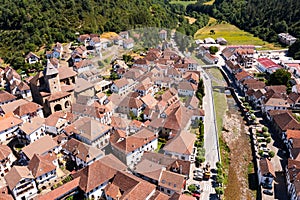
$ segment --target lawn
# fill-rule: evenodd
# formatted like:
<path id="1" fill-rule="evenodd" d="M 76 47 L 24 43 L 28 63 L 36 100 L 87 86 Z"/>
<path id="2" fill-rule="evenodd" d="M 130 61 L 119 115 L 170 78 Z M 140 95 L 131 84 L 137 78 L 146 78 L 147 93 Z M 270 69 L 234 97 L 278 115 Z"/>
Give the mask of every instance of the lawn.
<path id="1" fill-rule="evenodd" d="M 197 39 L 204 39 L 208 37 L 211 37 L 215 39 L 219 37 L 223 37 L 224 38 L 228 41 L 228 45 L 249 45 L 262 46 L 263 49 L 280 49 L 280 47 L 277 47 L 272 44 L 262 40 L 250 33 L 244 31 L 229 23 L 224 22 L 220 23 L 216 23 L 218 22 L 213 18 L 210 18 L 208 25 L 200 29 L 195 33 L 194 38 Z M 211 34 L 209 31 L 214 30 L 215 34 Z"/>
<path id="2" fill-rule="evenodd" d="M 178 4 L 182 5 L 186 8 L 189 4 L 194 4 L 198 1 L 179 1 L 173 0 L 169 3 L 172 4 Z"/>

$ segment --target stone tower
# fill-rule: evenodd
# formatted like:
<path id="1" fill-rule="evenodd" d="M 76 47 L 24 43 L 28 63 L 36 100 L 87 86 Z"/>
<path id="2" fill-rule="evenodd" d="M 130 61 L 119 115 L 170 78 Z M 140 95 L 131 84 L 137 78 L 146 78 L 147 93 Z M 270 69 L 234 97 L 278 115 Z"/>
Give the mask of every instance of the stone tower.
<path id="1" fill-rule="evenodd" d="M 47 88 L 51 94 L 61 91 L 61 89 L 59 77 L 58 71 L 56 67 L 48 60 L 47 62 L 47 66 L 45 67 L 44 74 L 45 80 L 47 87 Z"/>

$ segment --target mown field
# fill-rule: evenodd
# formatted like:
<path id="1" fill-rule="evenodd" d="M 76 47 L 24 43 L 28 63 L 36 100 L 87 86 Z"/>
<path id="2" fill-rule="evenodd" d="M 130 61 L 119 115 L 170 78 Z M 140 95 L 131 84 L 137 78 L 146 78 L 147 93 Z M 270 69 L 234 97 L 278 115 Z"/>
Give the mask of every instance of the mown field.
<path id="1" fill-rule="evenodd" d="M 210 18 L 208 25 L 200 29 L 195 33 L 194 38 L 197 39 L 203 39 L 209 37 L 211 37 L 215 39 L 219 37 L 223 37 L 224 38 L 228 41 L 228 45 L 249 45 L 262 46 L 262 49 L 280 49 L 280 46 L 275 46 L 275 45 L 262 40 L 260 38 L 256 37 L 252 34 L 244 31 L 231 24 L 223 22 L 221 23 L 217 23 L 216 19 L 212 18 Z M 215 34 L 211 34 L 211 30 L 213 30 Z"/>

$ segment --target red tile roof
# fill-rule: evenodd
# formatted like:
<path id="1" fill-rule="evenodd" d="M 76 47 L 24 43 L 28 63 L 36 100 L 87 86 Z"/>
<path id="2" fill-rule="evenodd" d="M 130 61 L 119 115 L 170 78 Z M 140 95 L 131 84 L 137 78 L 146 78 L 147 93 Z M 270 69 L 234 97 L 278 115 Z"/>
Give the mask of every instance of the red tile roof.
<path id="1" fill-rule="evenodd" d="M 257 61 L 266 68 L 280 67 L 281 69 L 281 66 L 275 63 L 271 60 L 267 58 L 258 58 Z"/>

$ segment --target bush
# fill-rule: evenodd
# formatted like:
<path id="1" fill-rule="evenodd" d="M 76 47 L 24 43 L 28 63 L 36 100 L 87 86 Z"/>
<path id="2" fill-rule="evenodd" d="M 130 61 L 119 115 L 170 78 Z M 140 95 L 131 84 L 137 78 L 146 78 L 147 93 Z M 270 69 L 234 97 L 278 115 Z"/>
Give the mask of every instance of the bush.
<path id="1" fill-rule="evenodd" d="M 270 150 L 268 154 L 270 158 L 273 158 L 275 156 L 275 152 L 271 151 Z"/>
<path id="2" fill-rule="evenodd" d="M 265 141 L 268 143 L 272 142 L 271 141 L 271 138 L 269 136 L 268 139 L 267 137 Z"/>
<path id="3" fill-rule="evenodd" d="M 217 174 L 216 179 L 217 183 L 222 184 L 224 180 L 224 179 L 223 175 Z"/>
<path id="4" fill-rule="evenodd" d="M 216 187 L 215 190 L 218 195 L 223 195 L 224 193 L 224 189 L 221 187 Z"/>
<path id="5" fill-rule="evenodd" d="M 197 190 L 196 186 L 193 184 L 192 184 L 188 186 L 188 190 L 193 193 Z"/>
<path id="6" fill-rule="evenodd" d="M 263 132 L 268 132 L 268 129 L 265 125 L 262 129 Z"/>
<path id="7" fill-rule="evenodd" d="M 201 156 L 197 156 L 196 158 L 196 162 L 200 163 L 204 163 L 205 161 L 205 157 Z"/>
<path id="8" fill-rule="evenodd" d="M 259 150 L 258 154 L 261 156 L 263 156 L 264 152 L 263 150 Z"/>
<path id="9" fill-rule="evenodd" d="M 216 167 L 219 168 L 223 168 L 222 163 L 220 162 L 216 162 Z"/>
<path id="10" fill-rule="evenodd" d="M 263 137 L 267 138 L 270 137 L 270 133 L 268 132 L 264 132 L 263 135 Z"/>

